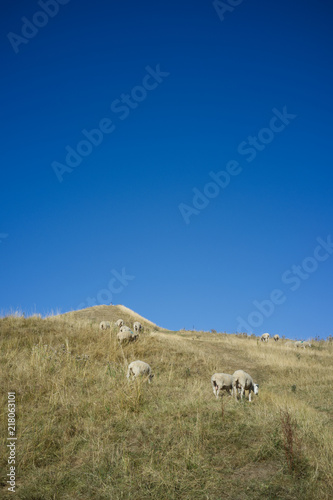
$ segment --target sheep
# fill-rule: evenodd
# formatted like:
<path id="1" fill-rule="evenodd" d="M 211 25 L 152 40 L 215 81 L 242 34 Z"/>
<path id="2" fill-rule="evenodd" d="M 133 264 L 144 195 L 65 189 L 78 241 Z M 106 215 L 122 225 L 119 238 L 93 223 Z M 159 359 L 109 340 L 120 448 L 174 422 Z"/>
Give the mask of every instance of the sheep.
<path id="1" fill-rule="evenodd" d="M 232 376 L 233 382 L 233 393 L 237 400 L 237 389 L 240 389 L 241 399 L 242 399 L 246 389 L 249 391 L 249 400 L 251 403 L 251 392 L 257 395 L 259 391 L 259 385 L 254 383 L 252 377 L 248 374 L 242 370 L 236 370 Z"/>
<path id="2" fill-rule="evenodd" d="M 132 331 L 128 326 L 125 325 L 121 326 L 121 327 L 119 331 L 122 332 L 129 331 L 133 333 Z"/>
<path id="3" fill-rule="evenodd" d="M 125 332 L 120 332 L 117 334 L 117 338 L 120 344 L 126 343 L 128 342 L 132 342 L 138 339 L 138 334 L 130 331 L 123 331 Z"/>
<path id="4" fill-rule="evenodd" d="M 151 381 L 154 376 L 151 369 L 150 365 L 145 362 L 138 360 L 130 363 L 128 367 L 127 378 L 129 380 L 131 376 L 133 381 L 137 376 L 141 376 L 146 375 L 148 379 L 148 383 L 151 383 Z"/>
<path id="5" fill-rule="evenodd" d="M 296 341 L 294 345 L 298 348 L 299 347 L 303 347 L 305 349 L 307 347 L 311 347 L 311 343 L 303 341 Z"/>
<path id="6" fill-rule="evenodd" d="M 100 330 L 105 330 L 111 328 L 110 322 L 106 321 L 101 321 L 99 326 Z"/>
<path id="7" fill-rule="evenodd" d="M 266 342 L 268 342 L 270 336 L 269 333 L 265 333 L 261 335 L 261 341 Z"/>
<path id="8" fill-rule="evenodd" d="M 116 326 L 121 327 L 123 326 L 124 322 L 122 319 L 119 319 L 115 322 Z"/>
<path id="9" fill-rule="evenodd" d="M 213 392 L 217 400 L 221 390 L 225 390 L 230 395 L 233 388 L 233 379 L 231 375 L 223 373 L 215 373 L 211 378 L 211 382 L 213 390 Z"/>
<path id="10" fill-rule="evenodd" d="M 275 340 L 273 341 L 278 341 L 280 338 L 278 334 L 274 335 L 273 339 Z"/>
<path id="11" fill-rule="evenodd" d="M 134 332 L 135 331 L 140 331 L 142 328 L 142 326 L 140 322 L 137 321 L 133 323 Z"/>

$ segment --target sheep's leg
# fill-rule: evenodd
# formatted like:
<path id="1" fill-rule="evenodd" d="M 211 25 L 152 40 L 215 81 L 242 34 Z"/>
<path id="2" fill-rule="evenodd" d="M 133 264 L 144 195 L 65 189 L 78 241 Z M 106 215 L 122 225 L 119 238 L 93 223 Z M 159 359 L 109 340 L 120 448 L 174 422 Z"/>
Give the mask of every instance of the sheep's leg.
<path id="1" fill-rule="evenodd" d="M 127 377 L 129 381 L 131 379 L 132 382 L 135 377 L 135 375 L 132 369 L 131 368 L 128 372 Z"/>
<path id="2" fill-rule="evenodd" d="M 241 399 L 243 399 L 244 392 L 244 388 L 242 386 L 241 388 Z"/>
<path id="3" fill-rule="evenodd" d="M 212 384 L 213 388 L 213 392 L 216 397 L 216 399 L 218 399 L 219 393 L 219 387 L 217 383 L 215 382 L 217 381 L 213 381 Z"/>
<path id="4" fill-rule="evenodd" d="M 249 391 L 249 402 L 251 402 L 251 388 Z"/>

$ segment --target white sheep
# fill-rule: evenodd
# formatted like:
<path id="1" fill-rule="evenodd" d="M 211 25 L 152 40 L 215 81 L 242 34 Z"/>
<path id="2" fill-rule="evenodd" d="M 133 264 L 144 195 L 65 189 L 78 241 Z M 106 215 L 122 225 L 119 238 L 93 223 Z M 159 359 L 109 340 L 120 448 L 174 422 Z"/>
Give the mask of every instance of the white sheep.
<path id="1" fill-rule="evenodd" d="M 117 334 L 117 338 L 120 343 L 121 344 L 135 341 L 138 337 L 138 334 L 130 331 L 123 331 L 125 332 L 120 332 Z"/>
<path id="2" fill-rule="evenodd" d="M 284 346 L 285 346 L 289 348 L 290 347 L 296 347 L 295 345 L 295 341 L 292 341 L 290 340 L 286 342 L 285 341 Z"/>
<path id="3" fill-rule="evenodd" d="M 221 390 L 225 390 L 230 395 L 233 388 L 233 379 L 231 375 L 223 373 L 215 373 L 211 378 L 211 382 L 213 390 L 213 392 L 217 399 Z"/>
<path id="4" fill-rule="evenodd" d="M 138 331 L 137 332 L 141 330 L 142 328 L 142 326 L 140 322 L 136 321 L 133 325 L 134 331 Z"/>
<path id="5" fill-rule="evenodd" d="M 111 328 L 110 322 L 106 321 L 101 321 L 99 326 L 100 330 L 105 330 Z"/>
<path id="6" fill-rule="evenodd" d="M 236 370 L 232 376 L 233 380 L 233 393 L 237 400 L 237 389 L 240 389 L 241 399 L 242 399 L 246 389 L 249 391 L 249 400 L 251 403 L 251 392 L 257 395 L 259 391 L 259 385 L 254 383 L 252 377 L 247 373 L 242 370 Z"/>
<path id="7" fill-rule="evenodd" d="M 305 349 L 307 347 L 311 347 L 311 343 L 310 342 L 300 341 L 296 341 L 294 345 L 298 348 L 299 347 L 301 347 Z"/>
<path id="8" fill-rule="evenodd" d="M 128 365 L 127 379 L 130 379 L 131 376 L 133 381 L 137 376 L 147 376 L 149 384 L 151 381 L 154 376 L 154 375 L 149 364 L 145 362 L 138 360 L 130 363 L 129 367 Z"/>
<path id="9" fill-rule="evenodd" d="M 266 342 L 268 342 L 270 336 L 269 333 L 265 333 L 261 335 L 261 341 Z"/>
<path id="10" fill-rule="evenodd" d="M 124 325 L 122 326 L 121 326 L 119 331 L 122 332 L 129 331 L 133 333 L 132 331 L 128 326 Z"/>
<path id="11" fill-rule="evenodd" d="M 121 327 L 123 326 L 124 322 L 122 319 L 119 319 L 115 322 L 116 326 Z"/>
<path id="12" fill-rule="evenodd" d="M 278 334 L 275 334 L 273 338 L 275 340 L 273 341 L 278 341 L 280 338 Z"/>

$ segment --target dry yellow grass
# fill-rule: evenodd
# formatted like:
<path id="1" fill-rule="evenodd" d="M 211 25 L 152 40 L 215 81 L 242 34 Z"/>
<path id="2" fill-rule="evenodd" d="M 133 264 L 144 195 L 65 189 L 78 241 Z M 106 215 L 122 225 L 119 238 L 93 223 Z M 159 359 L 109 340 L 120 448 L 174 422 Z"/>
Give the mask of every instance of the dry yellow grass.
<path id="1" fill-rule="evenodd" d="M 297 351 L 280 343 L 263 344 L 256 339 L 196 332 L 145 331 L 136 343 L 121 347 L 117 344 L 115 330 L 100 332 L 98 312 L 93 311 L 84 321 L 70 314 L 46 319 L 9 317 L 0 320 L 1 410 L 3 429 L 1 444 L 1 497 L 10 499 L 6 484 L 7 469 L 6 428 L 7 391 L 17 391 L 17 498 L 29 500 L 74 499 L 120 500 L 169 499 L 242 500 L 253 499 L 332 499 L 333 480 L 332 463 L 333 453 L 332 342 L 315 343 L 314 349 Z M 252 403 L 236 401 L 226 395 L 218 401 L 213 396 L 209 378 L 216 370 L 230 373 L 239 368 L 247 370 L 260 385 L 259 395 Z M 139 380 L 129 384 L 126 378 L 127 365 L 136 358 L 149 362 L 155 375 L 151 385 Z"/>

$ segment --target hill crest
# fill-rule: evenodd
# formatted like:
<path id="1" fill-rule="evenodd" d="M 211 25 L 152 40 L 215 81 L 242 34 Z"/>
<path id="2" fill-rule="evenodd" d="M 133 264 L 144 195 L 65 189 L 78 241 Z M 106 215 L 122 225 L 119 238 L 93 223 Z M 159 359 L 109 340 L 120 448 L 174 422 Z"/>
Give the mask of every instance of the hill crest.
<path id="1" fill-rule="evenodd" d="M 140 321 L 143 326 L 158 329 L 165 330 L 146 318 L 127 307 L 121 304 L 117 305 L 99 305 L 75 311 L 71 311 L 60 315 L 61 317 L 65 317 L 76 320 L 91 321 L 95 322 L 106 321 L 114 322 L 121 318 L 124 320 L 124 323 L 129 325 L 135 321 Z"/>

